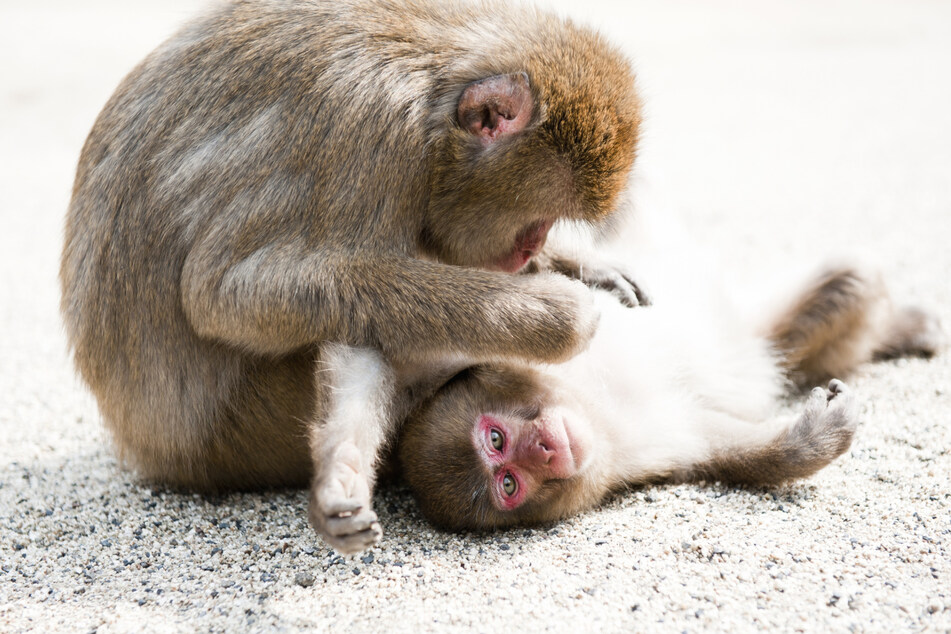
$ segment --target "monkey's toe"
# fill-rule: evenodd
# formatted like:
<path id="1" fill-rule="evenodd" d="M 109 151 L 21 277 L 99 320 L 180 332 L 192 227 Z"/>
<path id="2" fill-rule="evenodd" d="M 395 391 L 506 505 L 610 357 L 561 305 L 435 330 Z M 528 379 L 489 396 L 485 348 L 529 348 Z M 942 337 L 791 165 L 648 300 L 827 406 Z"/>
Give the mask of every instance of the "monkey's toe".
<path id="1" fill-rule="evenodd" d="M 325 542 L 332 547 L 339 553 L 344 554 L 353 554 L 371 547 L 380 541 L 382 534 L 382 529 L 379 523 L 374 520 L 361 529 L 351 532 L 347 532 L 337 535 L 321 535 Z M 364 525 L 363 521 L 358 525 Z"/>
<path id="2" fill-rule="evenodd" d="M 354 499 L 340 500 L 322 505 L 312 498 L 309 513 L 309 519 L 314 529 L 327 544 L 342 554 L 351 554 L 369 547 L 378 542 L 383 534 L 376 514 L 368 505 Z M 323 512 L 324 508 L 335 512 L 331 514 Z"/>
<path id="3" fill-rule="evenodd" d="M 828 384 L 828 406 L 817 422 L 817 438 L 823 439 L 822 443 L 835 457 L 846 451 L 851 444 L 858 420 L 855 408 L 855 398 L 850 389 L 841 381 L 834 379 Z"/>
<path id="4" fill-rule="evenodd" d="M 590 264 L 582 269 L 581 279 L 589 286 L 610 292 L 623 304 L 629 307 L 648 306 L 652 303 L 648 294 L 637 282 L 634 275 L 623 267 L 609 264 L 595 265 Z"/>
<path id="5" fill-rule="evenodd" d="M 337 538 L 360 533 L 368 530 L 374 525 L 378 525 L 378 519 L 376 513 L 371 510 L 367 509 L 358 513 L 326 518 L 325 524 L 327 532 L 332 536 Z"/>
<path id="6" fill-rule="evenodd" d="M 382 534 L 382 529 L 378 523 L 374 523 L 365 530 L 357 533 L 335 538 L 330 544 L 336 551 L 342 554 L 354 554 L 371 547 L 380 541 Z"/>
<path id="7" fill-rule="evenodd" d="M 837 379 L 833 379 L 828 383 L 827 394 L 827 401 L 831 401 L 839 395 L 847 392 L 848 388 L 845 383 Z"/>
<path id="8" fill-rule="evenodd" d="M 855 400 L 852 392 L 845 383 L 837 379 L 832 379 L 826 388 L 815 387 L 812 391 L 804 409 L 798 428 L 801 437 L 822 438 L 831 434 L 839 439 L 833 444 L 840 446 L 847 435 L 849 443 L 857 423 L 854 407 Z"/>

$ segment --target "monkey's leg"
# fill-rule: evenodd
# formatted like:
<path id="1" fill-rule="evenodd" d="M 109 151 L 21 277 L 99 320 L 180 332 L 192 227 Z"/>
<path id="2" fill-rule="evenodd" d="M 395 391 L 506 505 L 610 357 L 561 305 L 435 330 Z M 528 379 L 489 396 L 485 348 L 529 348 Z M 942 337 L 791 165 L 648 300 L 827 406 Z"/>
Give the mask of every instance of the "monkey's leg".
<path id="1" fill-rule="evenodd" d="M 792 421 L 760 425 L 738 424 L 732 430 L 719 427 L 716 431 L 720 439 L 711 439 L 713 447 L 710 456 L 690 470 L 691 479 L 716 480 L 729 483 L 754 485 L 773 484 L 810 475 L 825 466 L 849 448 L 857 423 L 854 411 L 854 399 L 849 389 L 840 381 L 833 379 L 826 389 L 816 387 L 809 396 L 802 414 Z M 744 431 L 743 426 L 751 428 Z"/>
<path id="2" fill-rule="evenodd" d="M 944 337 L 937 318 L 915 307 L 896 309 L 891 302 L 881 279 L 851 267 L 829 269 L 810 283 L 772 325 L 768 337 L 782 356 L 782 363 L 796 381 L 807 384 L 846 374 L 864 361 L 905 356 L 932 356 L 943 346 Z"/>
<path id="3" fill-rule="evenodd" d="M 888 301 L 883 284 L 877 277 L 871 277 L 853 268 L 846 267 L 828 270 L 809 283 L 773 324 L 768 337 L 781 355 L 782 363 L 794 379 L 806 385 L 847 373 L 870 357 L 877 331 Z"/>
<path id="4" fill-rule="evenodd" d="M 314 465 L 314 476 L 310 496 L 309 517 L 313 526 L 326 542 L 341 553 L 359 552 L 379 541 L 382 531 L 372 507 L 372 495 L 377 463 L 381 448 L 394 430 L 390 407 L 394 394 L 393 372 L 380 354 L 372 350 L 355 348 L 337 344 L 327 344 L 322 347 L 316 378 L 319 397 L 318 420 L 311 425 L 310 442 Z"/>

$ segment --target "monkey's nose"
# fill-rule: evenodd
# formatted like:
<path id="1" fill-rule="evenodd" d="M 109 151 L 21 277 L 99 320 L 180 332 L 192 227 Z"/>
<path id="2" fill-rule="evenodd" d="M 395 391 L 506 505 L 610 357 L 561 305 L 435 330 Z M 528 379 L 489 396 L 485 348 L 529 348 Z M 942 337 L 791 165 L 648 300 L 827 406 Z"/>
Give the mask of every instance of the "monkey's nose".
<path id="1" fill-rule="evenodd" d="M 538 462 L 546 465 L 550 463 L 552 458 L 555 454 L 555 451 L 549 448 L 544 442 L 538 441 L 535 446 L 535 457 Z"/>

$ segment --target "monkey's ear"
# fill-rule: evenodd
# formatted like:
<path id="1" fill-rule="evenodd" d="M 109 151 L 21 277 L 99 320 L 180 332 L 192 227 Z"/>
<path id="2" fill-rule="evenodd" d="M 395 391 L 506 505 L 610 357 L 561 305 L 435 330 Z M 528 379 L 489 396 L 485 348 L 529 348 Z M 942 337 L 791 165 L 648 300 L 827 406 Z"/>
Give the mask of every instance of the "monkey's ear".
<path id="1" fill-rule="evenodd" d="M 484 145 L 488 145 L 503 136 L 520 132 L 525 128 L 531 117 L 534 105 L 528 75 L 523 72 L 489 77 L 469 84 L 463 92 L 458 102 L 457 115 L 459 124 L 462 129 L 480 138 Z"/>

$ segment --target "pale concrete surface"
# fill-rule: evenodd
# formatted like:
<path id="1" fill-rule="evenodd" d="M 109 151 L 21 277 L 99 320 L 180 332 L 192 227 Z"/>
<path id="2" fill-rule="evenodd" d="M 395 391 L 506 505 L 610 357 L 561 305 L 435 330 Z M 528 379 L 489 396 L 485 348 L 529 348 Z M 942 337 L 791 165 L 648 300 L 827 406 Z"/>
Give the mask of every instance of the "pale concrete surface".
<path id="1" fill-rule="evenodd" d="M 78 152 L 93 119 L 123 74 L 197 6 L 185 1 L 71 2 L 0 3 L 0 569 L 0 631 L 565 631 L 946 631 L 951 629 L 951 356 L 870 366 L 849 381 L 862 401 L 862 423 L 853 450 L 812 480 L 773 491 L 742 491 L 719 487 L 653 487 L 625 494 L 596 511 L 554 527 L 481 536 L 439 534 L 423 523 L 406 491 L 387 489 L 376 500 L 387 533 L 382 545 L 361 557 L 340 559 L 321 545 L 306 525 L 304 493 L 235 495 L 213 500 L 149 490 L 117 467 L 92 400 L 73 376 L 59 320 L 57 274 L 62 222 Z M 619 39 L 635 58 L 648 110 L 638 183 L 651 201 L 681 215 L 700 238 L 720 247 L 725 260 L 752 271 L 841 250 L 864 251 L 880 263 L 898 296 L 927 305 L 951 323 L 951 4 L 940 2 L 587 1 L 568 9 Z"/>

